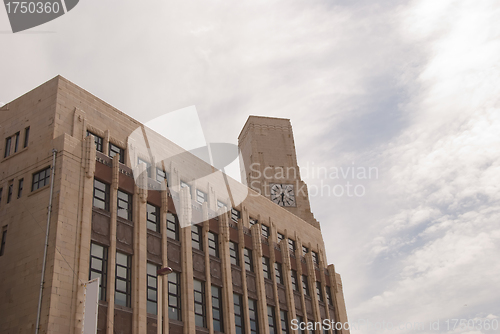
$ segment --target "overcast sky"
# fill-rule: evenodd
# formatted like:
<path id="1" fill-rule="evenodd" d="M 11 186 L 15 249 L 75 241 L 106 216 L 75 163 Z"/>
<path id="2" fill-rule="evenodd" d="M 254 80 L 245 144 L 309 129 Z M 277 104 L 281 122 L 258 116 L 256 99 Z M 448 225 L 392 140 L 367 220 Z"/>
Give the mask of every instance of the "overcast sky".
<path id="1" fill-rule="evenodd" d="M 60 74 L 143 123 L 182 107 L 196 106 L 208 141 L 237 143 L 237 136 L 249 115 L 286 117 L 292 122 L 300 167 L 323 167 L 332 172 L 325 177 L 304 177 L 310 188 L 312 209 L 322 226 L 329 260 L 342 275 L 349 319 L 399 323 L 425 322 L 429 334 L 429 321 L 441 320 L 441 331 L 446 328 L 445 319 L 498 319 L 500 315 L 500 153 L 500 2 L 487 0 L 357 1 L 128 1 L 84 1 L 63 17 L 23 33 L 12 34 L 5 11 L 0 9 L 0 101 L 6 103 L 58 74 Z M 373 166 L 379 172 L 364 180 L 359 174 L 342 176 L 341 171 L 363 170 Z M 337 196 L 341 189 L 347 190 L 347 181 L 365 196 Z M 364 328 L 350 331 L 354 334 L 384 333 Z M 456 330 L 452 333 L 492 333 L 496 331 Z M 386 333 L 416 333 L 398 329 Z M 337 194 L 325 193 L 336 186 Z"/>

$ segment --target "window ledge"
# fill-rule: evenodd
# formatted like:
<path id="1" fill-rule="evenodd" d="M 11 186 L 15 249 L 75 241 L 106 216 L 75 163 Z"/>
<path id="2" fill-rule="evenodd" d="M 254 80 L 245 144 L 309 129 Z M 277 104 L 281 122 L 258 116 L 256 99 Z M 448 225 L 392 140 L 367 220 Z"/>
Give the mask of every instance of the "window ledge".
<path id="1" fill-rule="evenodd" d="M 50 183 L 38 189 L 31 192 L 27 195 L 29 197 L 38 193 L 44 190 L 49 188 L 50 187 Z"/>
<path id="2" fill-rule="evenodd" d="M 20 150 L 19 151 L 9 155 L 8 157 L 3 158 L 2 163 L 18 155 L 23 152 L 27 151 L 29 147 L 30 146 L 26 147 Z"/>

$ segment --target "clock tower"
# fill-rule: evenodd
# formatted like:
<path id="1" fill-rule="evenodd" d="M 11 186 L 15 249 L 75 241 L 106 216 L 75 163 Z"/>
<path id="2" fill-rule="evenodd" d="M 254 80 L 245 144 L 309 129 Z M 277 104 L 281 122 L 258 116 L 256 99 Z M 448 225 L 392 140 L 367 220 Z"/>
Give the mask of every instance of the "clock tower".
<path id="1" fill-rule="evenodd" d="M 240 166 L 245 166 L 241 170 L 241 179 L 246 185 L 315 227 L 319 228 L 319 224 L 312 213 L 308 196 L 307 186 L 301 179 L 297 161 L 292 128 L 289 119 L 254 116 L 250 115 L 238 138 L 238 144 L 241 154 Z"/>

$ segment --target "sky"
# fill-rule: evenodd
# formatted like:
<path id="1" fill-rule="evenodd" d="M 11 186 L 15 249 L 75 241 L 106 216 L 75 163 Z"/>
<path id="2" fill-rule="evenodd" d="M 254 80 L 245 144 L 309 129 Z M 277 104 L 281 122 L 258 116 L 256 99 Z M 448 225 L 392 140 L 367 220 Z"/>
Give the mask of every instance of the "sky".
<path id="1" fill-rule="evenodd" d="M 329 261 L 342 276 L 349 321 L 360 326 L 350 329 L 353 334 L 384 333 L 500 333 L 496 330 L 477 329 L 480 322 L 500 320 L 500 191 L 500 2 L 491 0 L 351 1 L 142 1 L 85 1 L 60 18 L 25 32 L 11 34 L 6 12 L 0 9 L 0 102 L 6 103 L 59 74 L 144 123 L 174 110 L 196 107 L 208 142 L 237 143 L 237 136 L 249 115 L 284 117 L 292 121 L 299 165 L 310 192 L 312 210 L 321 224 Z M 475 320 L 474 328 L 453 328 L 453 319 Z M 382 326 L 382 321 L 398 328 L 369 328 L 367 324 Z M 413 323 L 425 323 L 424 330 L 412 330 Z M 429 328 L 439 320 L 439 330 Z"/>

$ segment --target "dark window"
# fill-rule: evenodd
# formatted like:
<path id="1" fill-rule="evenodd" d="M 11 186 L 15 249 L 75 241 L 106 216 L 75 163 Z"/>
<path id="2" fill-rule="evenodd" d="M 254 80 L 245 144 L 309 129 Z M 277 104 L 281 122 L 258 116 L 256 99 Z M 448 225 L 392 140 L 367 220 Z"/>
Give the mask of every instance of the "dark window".
<path id="1" fill-rule="evenodd" d="M 2 235 L 0 247 L 0 256 L 3 256 L 5 249 L 6 240 L 7 230 L 7 226 L 4 226 L 2 229 Z"/>
<path id="2" fill-rule="evenodd" d="M 238 222 L 238 220 L 240 217 L 240 211 L 237 210 L 233 208 L 231 210 L 231 218 L 234 222 Z"/>
<path id="3" fill-rule="evenodd" d="M 176 215 L 169 212 L 167 214 L 167 237 L 178 241 L 179 239 L 179 224 L 178 220 L 177 215 Z"/>
<path id="4" fill-rule="evenodd" d="M 93 202 L 93 206 L 104 210 L 109 211 L 109 207 L 110 193 L 109 195 L 110 186 L 107 184 L 96 179 L 94 179 L 94 185 Z"/>
<path id="5" fill-rule="evenodd" d="M 252 226 L 258 223 L 258 220 L 253 218 L 249 218 L 249 222 L 250 226 Z"/>
<path id="6" fill-rule="evenodd" d="M 107 274 L 107 269 L 108 251 L 107 247 L 102 246 L 91 242 L 90 267 L 89 280 L 100 278 L 99 287 L 99 300 L 106 300 Z"/>
<path id="7" fill-rule="evenodd" d="M 25 128 L 25 132 L 24 141 L 23 147 L 26 148 L 28 145 L 29 139 L 30 127 L 26 127 L 28 128 Z"/>
<path id="8" fill-rule="evenodd" d="M 281 333 L 284 334 L 288 334 L 289 332 L 288 319 L 288 315 L 286 311 L 280 311 L 281 329 Z"/>
<path id="9" fill-rule="evenodd" d="M 319 301 L 323 302 L 324 301 L 321 287 L 321 282 L 317 281 L 316 282 L 316 293 Z"/>
<path id="10" fill-rule="evenodd" d="M 297 279 L 297 271 L 296 271 L 292 269 L 291 272 L 291 281 L 292 287 L 294 291 L 299 291 Z"/>
<path id="11" fill-rule="evenodd" d="M 103 152 L 103 138 L 89 131 L 87 131 L 87 136 L 92 135 L 94 136 L 95 146 L 96 144 L 96 150 L 100 152 Z"/>
<path id="12" fill-rule="evenodd" d="M 155 264 L 147 263 L 147 313 L 157 314 L 157 272 L 158 268 Z"/>
<path id="13" fill-rule="evenodd" d="M 248 299 L 248 303 L 249 317 L 251 333 L 253 334 L 257 334 L 259 331 L 258 315 L 257 306 L 257 301 L 252 299 Z"/>
<path id="14" fill-rule="evenodd" d="M 147 165 L 146 166 L 146 169 L 147 175 L 150 179 L 151 177 L 151 164 L 148 162 L 138 157 L 138 165 L 143 164 Z"/>
<path id="15" fill-rule="evenodd" d="M 263 224 L 261 225 L 262 231 L 262 236 L 266 238 L 268 238 L 270 234 L 269 227 Z"/>
<path id="16" fill-rule="evenodd" d="M 197 202 L 201 204 L 207 202 L 207 194 L 202 191 L 198 189 L 196 191 L 197 198 Z"/>
<path id="17" fill-rule="evenodd" d="M 332 299 L 331 290 L 330 286 L 326 286 L 326 291 L 327 301 L 329 305 L 333 305 Z"/>
<path id="18" fill-rule="evenodd" d="M 32 183 L 32 191 L 36 190 L 45 186 L 49 183 L 50 177 L 50 167 L 45 168 L 45 169 L 33 174 Z"/>
<path id="19" fill-rule="evenodd" d="M 309 296 L 309 291 L 308 280 L 306 275 L 302 275 L 302 284 L 303 294 Z"/>
<path id="20" fill-rule="evenodd" d="M 192 247 L 199 250 L 203 250 L 202 237 L 202 227 L 198 225 L 192 225 L 191 227 L 192 243 Z"/>
<path id="21" fill-rule="evenodd" d="M 282 267 L 281 263 L 275 262 L 274 265 L 275 273 L 276 283 L 283 284 L 282 269 Z"/>
<path id="22" fill-rule="evenodd" d="M 229 247 L 230 263 L 239 266 L 239 259 L 238 248 L 238 244 L 232 241 L 229 241 Z"/>
<path id="23" fill-rule="evenodd" d="M 211 287 L 212 299 L 212 309 L 213 323 L 213 327 L 214 331 L 221 332 L 223 332 L 223 318 L 222 297 L 221 288 L 219 287 L 213 286 Z"/>
<path id="24" fill-rule="evenodd" d="M 194 305 L 195 321 L 195 325 L 201 327 L 206 327 L 206 320 L 205 303 L 206 305 L 205 298 L 205 286 L 204 288 L 205 283 L 201 281 L 195 279 L 193 280 L 194 290 Z"/>
<path id="25" fill-rule="evenodd" d="M 243 307 L 242 296 L 238 294 L 234 294 L 233 297 L 234 304 L 235 326 L 235 333 L 237 334 L 241 334 L 245 333 L 244 322 L 243 311 Z"/>
<path id="26" fill-rule="evenodd" d="M 1 205 L 2 198 L 3 188 L 0 188 L 0 203 Z"/>
<path id="27" fill-rule="evenodd" d="M 267 308 L 268 317 L 269 329 L 269 334 L 277 334 L 275 316 L 275 311 L 274 307 L 268 305 Z"/>
<path id="28" fill-rule="evenodd" d="M 216 256 L 214 257 L 219 257 L 219 253 L 218 236 L 217 234 L 210 231 L 208 233 L 208 241 L 209 255 Z"/>
<path id="29" fill-rule="evenodd" d="M 312 252 L 312 257 L 313 261 L 315 264 L 319 264 L 318 257 L 318 253 L 313 251 Z"/>
<path id="30" fill-rule="evenodd" d="M 245 248 L 243 250 L 244 254 L 245 268 L 246 270 L 252 272 L 253 270 L 253 265 L 252 250 Z"/>
<path id="31" fill-rule="evenodd" d="M 132 195 L 129 194 L 120 190 L 118 190 L 117 195 L 117 213 L 118 217 L 119 217 L 132 221 L 132 206 L 133 208 L 132 199 Z"/>
<path id="32" fill-rule="evenodd" d="M 11 145 L 12 141 L 12 137 L 10 137 L 6 138 L 5 148 L 4 157 L 4 158 L 9 156 L 10 154 Z"/>
<path id="33" fill-rule="evenodd" d="M 147 203 L 147 227 L 148 229 L 153 231 L 160 232 L 160 223 L 159 225 L 160 217 L 160 210 L 157 206 Z"/>
<path id="34" fill-rule="evenodd" d="M 116 276 L 115 285 L 115 304 L 127 307 L 131 307 L 131 256 L 116 251 Z"/>
<path id="35" fill-rule="evenodd" d="M 173 273 L 168 274 L 168 293 L 169 319 L 177 320 L 181 321 L 181 289 L 180 274 L 176 272 L 171 272 Z"/>
<path id="36" fill-rule="evenodd" d="M 119 155 L 119 162 L 121 163 L 125 163 L 125 150 L 111 143 L 109 143 L 109 156 L 112 158 L 117 155 Z"/>
<path id="37" fill-rule="evenodd" d="M 302 327 L 300 325 L 300 324 L 304 323 L 304 320 L 302 316 L 297 315 L 296 318 L 297 318 L 297 322 L 299 326 L 298 332 L 301 334 L 305 334 L 306 333 L 305 330 L 305 325 Z M 300 328 L 304 328 L 302 329 Z"/>
<path id="38" fill-rule="evenodd" d="M 168 178 L 168 173 L 159 168 L 157 168 L 156 180 L 159 182 L 163 182 L 165 179 L 167 182 L 167 187 L 169 183 Z"/>
<path id="39" fill-rule="evenodd" d="M 277 231 L 277 236 L 278 242 L 283 241 L 281 240 L 285 239 L 285 237 L 282 233 L 278 232 Z"/>
<path id="40" fill-rule="evenodd" d="M 12 180 L 8 187 L 7 199 L 7 203 L 11 203 L 10 202 L 12 198 L 13 190 L 13 183 L 11 182 L 13 182 Z"/>
<path id="41" fill-rule="evenodd" d="M 304 256 L 306 254 L 310 251 L 309 250 L 307 247 L 303 246 L 302 245 L 302 250 Z"/>
<path id="42" fill-rule="evenodd" d="M 295 252 L 296 248 L 295 243 L 295 241 L 291 239 L 288 239 L 288 243 L 289 249 L 290 251 Z"/>
<path id="43" fill-rule="evenodd" d="M 13 136 L 15 137 L 14 152 L 15 154 L 18 150 L 19 146 L 19 142 L 20 132 L 18 132 Z"/>
<path id="44" fill-rule="evenodd" d="M 269 266 L 269 258 L 264 256 L 262 258 L 262 262 L 264 277 L 265 278 L 271 279 L 271 274 Z"/>
<path id="45" fill-rule="evenodd" d="M 18 193 L 17 198 L 20 198 L 22 195 L 23 187 L 24 179 L 20 179 L 18 183 Z"/>

